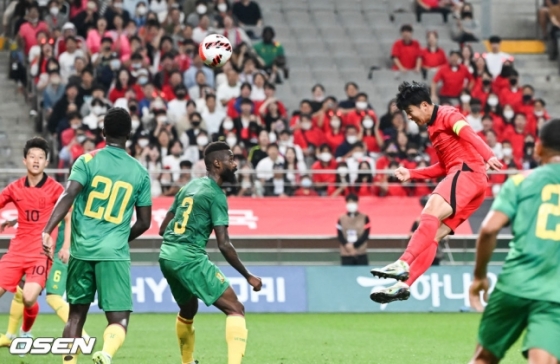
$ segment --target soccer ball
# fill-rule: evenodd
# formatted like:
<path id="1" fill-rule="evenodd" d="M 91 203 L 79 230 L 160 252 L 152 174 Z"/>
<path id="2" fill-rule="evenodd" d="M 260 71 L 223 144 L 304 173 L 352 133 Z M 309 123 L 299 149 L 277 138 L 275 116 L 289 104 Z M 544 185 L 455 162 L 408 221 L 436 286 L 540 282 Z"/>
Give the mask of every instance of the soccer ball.
<path id="1" fill-rule="evenodd" d="M 232 54 L 232 47 L 228 38 L 218 34 L 213 34 L 207 36 L 199 46 L 199 54 L 203 62 L 208 66 L 214 68 L 221 67 L 227 63 Z"/>

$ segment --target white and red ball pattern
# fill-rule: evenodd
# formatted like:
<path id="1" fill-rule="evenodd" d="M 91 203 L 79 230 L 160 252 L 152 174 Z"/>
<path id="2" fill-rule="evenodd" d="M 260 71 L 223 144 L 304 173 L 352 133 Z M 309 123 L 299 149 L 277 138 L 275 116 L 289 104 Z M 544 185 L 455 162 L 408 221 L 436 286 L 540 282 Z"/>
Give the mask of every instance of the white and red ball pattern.
<path id="1" fill-rule="evenodd" d="M 212 34 L 207 36 L 199 46 L 199 54 L 203 62 L 208 66 L 214 68 L 221 67 L 227 63 L 232 54 L 232 47 L 228 38 L 218 34 Z"/>

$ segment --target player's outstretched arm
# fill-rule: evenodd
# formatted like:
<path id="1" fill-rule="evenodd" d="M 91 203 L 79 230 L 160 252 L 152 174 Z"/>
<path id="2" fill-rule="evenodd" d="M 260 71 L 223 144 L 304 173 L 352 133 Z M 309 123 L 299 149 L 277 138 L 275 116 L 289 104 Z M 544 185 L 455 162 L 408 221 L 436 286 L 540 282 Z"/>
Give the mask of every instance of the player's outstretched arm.
<path id="1" fill-rule="evenodd" d="M 487 162 L 489 168 L 496 170 L 500 170 L 502 167 L 502 165 L 494 154 L 491 148 L 479 137 L 465 120 L 460 120 L 453 125 L 453 131 L 462 139 L 470 143 L 477 151 L 483 158 L 485 162 Z"/>
<path id="2" fill-rule="evenodd" d="M 63 245 L 59 252 L 59 258 L 62 262 L 66 264 L 68 262 L 70 254 L 69 251 L 70 251 L 71 235 L 71 212 L 68 212 L 64 219 L 65 224 L 65 228 L 63 234 L 64 234 L 64 238 Z"/>
<path id="3" fill-rule="evenodd" d="M 235 269 L 244 277 L 246 278 L 249 283 L 254 289 L 256 291 L 260 290 L 262 284 L 261 279 L 251 274 L 246 268 L 240 260 L 235 249 L 231 243 L 229 237 L 228 230 L 227 226 L 215 226 L 214 230 L 220 251 L 228 263 Z"/>
<path id="4" fill-rule="evenodd" d="M 445 170 L 439 162 L 434 164 L 427 167 L 409 170 L 409 175 L 410 173 L 409 179 L 418 179 L 437 178 L 445 175 Z M 402 167 L 396 170 L 404 168 Z"/>
<path id="5" fill-rule="evenodd" d="M 470 288 L 470 296 L 471 306 L 477 310 L 482 311 L 483 307 L 480 301 L 480 293 L 484 293 L 484 300 L 487 301 L 487 295 L 489 287 L 487 276 L 487 267 L 493 252 L 496 246 L 497 236 L 500 230 L 509 223 L 509 217 L 502 212 L 493 210 L 488 213 L 482 224 L 476 244 L 476 252 L 474 278 Z"/>
<path id="6" fill-rule="evenodd" d="M 168 211 L 160 227 L 159 231 L 159 235 L 162 236 L 164 235 L 165 231 L 166 230 L 169 223 L 175 216 L 175 213 L 171 211 Z"/>
<path id="7" fill-rule="evenodd" d="M 152 206 L 136 206 L 136 211 L 137 219 L 135 223 L 131 229 L 128 241 L 130 242 L 134 240 L 141 235 L 150 228 L 151 222 L 152 216 L 151 218 L 152 212 Z"/>

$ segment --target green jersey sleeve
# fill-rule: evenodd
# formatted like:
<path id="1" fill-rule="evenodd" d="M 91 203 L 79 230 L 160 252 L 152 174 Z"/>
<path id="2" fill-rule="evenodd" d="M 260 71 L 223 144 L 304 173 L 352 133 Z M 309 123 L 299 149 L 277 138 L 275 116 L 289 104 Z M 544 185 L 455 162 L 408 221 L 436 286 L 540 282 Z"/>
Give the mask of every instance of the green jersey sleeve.
<path id="1" fill-rule="evenodd" d="M 516 213 L 518 202 L 518 188 L 522 181 L 524 180 L 525 176 L 521 175 L 514 175 L 507 180 L 503 185 L 497 197 L 492 205 L 491 210 L 495 211 L 499 211 L 505 214 L 511 222 L 514 218 Z"/>
<path id="2" fill-rule="evenodd" d="M 229 226 L 229 221 L 228 208 L 226 196 L 222 194 L 221 196 L 217 197 L 215 201 L 211 205 L 211 220 L 213 226 Z"/>
<path id="3" fill-rule="evenodd" d="M 146 173 L 143 178 L 141 183 L 137 203 L 136 201 L 136 206 L 140 207 L 151 206 L 152 206 L 151 191 L 151 184 L 149 175 Z"/>
<path id="4" fill-rule="evenodd" d="M 89 178 L 87 169 L 86 164 L 86 159 L 88 155 L 87 154 L 79 157 L 75 162 L 73 166 L 70 174 L 69 179 L 75 181 L 79 183 L 85 187 L 88 183 Z M 90 158 L 91 160 L 91 155 Z"/>

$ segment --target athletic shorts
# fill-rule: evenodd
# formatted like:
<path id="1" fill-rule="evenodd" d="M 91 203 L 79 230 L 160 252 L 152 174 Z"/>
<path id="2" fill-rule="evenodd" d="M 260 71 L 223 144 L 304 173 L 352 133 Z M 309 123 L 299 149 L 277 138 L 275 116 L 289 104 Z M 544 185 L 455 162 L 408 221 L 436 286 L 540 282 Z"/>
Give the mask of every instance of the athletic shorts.
<path id="1" fill-rule="evenodd" d="M 485 198 L 488 182 L 487 176 L 482 173 L 474 172 L 464 163 L 463 168 L 453 173 L 446 176 L 436 187 L 433 193 L 441 196 L 452 207 L 453 211 L 452 215 L 442 221 L 442 223 L 449 227 L 453 232 L 481 206 Z"/>
<path id="2" fill-rule="evenodd" d="M 67 295 L 67 301 L 71 304 L 91 304 L 95 299 L 96 291 L 98 294 L 98 307 L 106 312 L 115 311 L 132 311 L 133 307 L 132 298 L 130 267 L 130 261 L 88 261 L 70 257 L 68 268 L 68 275 L 66 287 Z"/>
<path id="3" fill-rule="evenodd" d="M 0 258 L 0 287 L 13 293 L 16 292 L 18 286 L 23 277 L 25 276 L 25 283 L 37 283 L 44 289 L 51 264 L 51 260 L 46 256 L 40 256 L 28 257 L 10 254 L 9 252 Z"/>
<path id="4" fill-rule="evenodd" d="M 169 260 L 161 258 L 159 260 L 160 268 L 170 287 L 173 296 L 176 302 L 180 305 L 186 304 L 194 297 L 200 299 L 208 306 L 214 304 L 222 295 L 229 286 L 229 282 L 217 266 L 211 262 L 205 256 L 198 259 L 182 262 Z"/>
<path id="5" fill-rule="evenodd" d="M 47 295 L 52 294 L 62 296 L 66 289 L 67 276 L 68 266 L 61 261 L 57 256 L 55 256 L 46 284 L 46 289 Z"/>
<path id="6" fill-rule="evenodd" d="M 495 289 L 492 293 L 483 314 L 480 325 L 478 338 L 480 345 L 490 352 L 499 359 L 503 358 L 506 352 L 517 340 L 527 328 L 522 350 L 526 358 L 530 349 L 543 349 L 555 357 L 560 361 L 560 303 L 533 300 L 511 295 Z"/>

